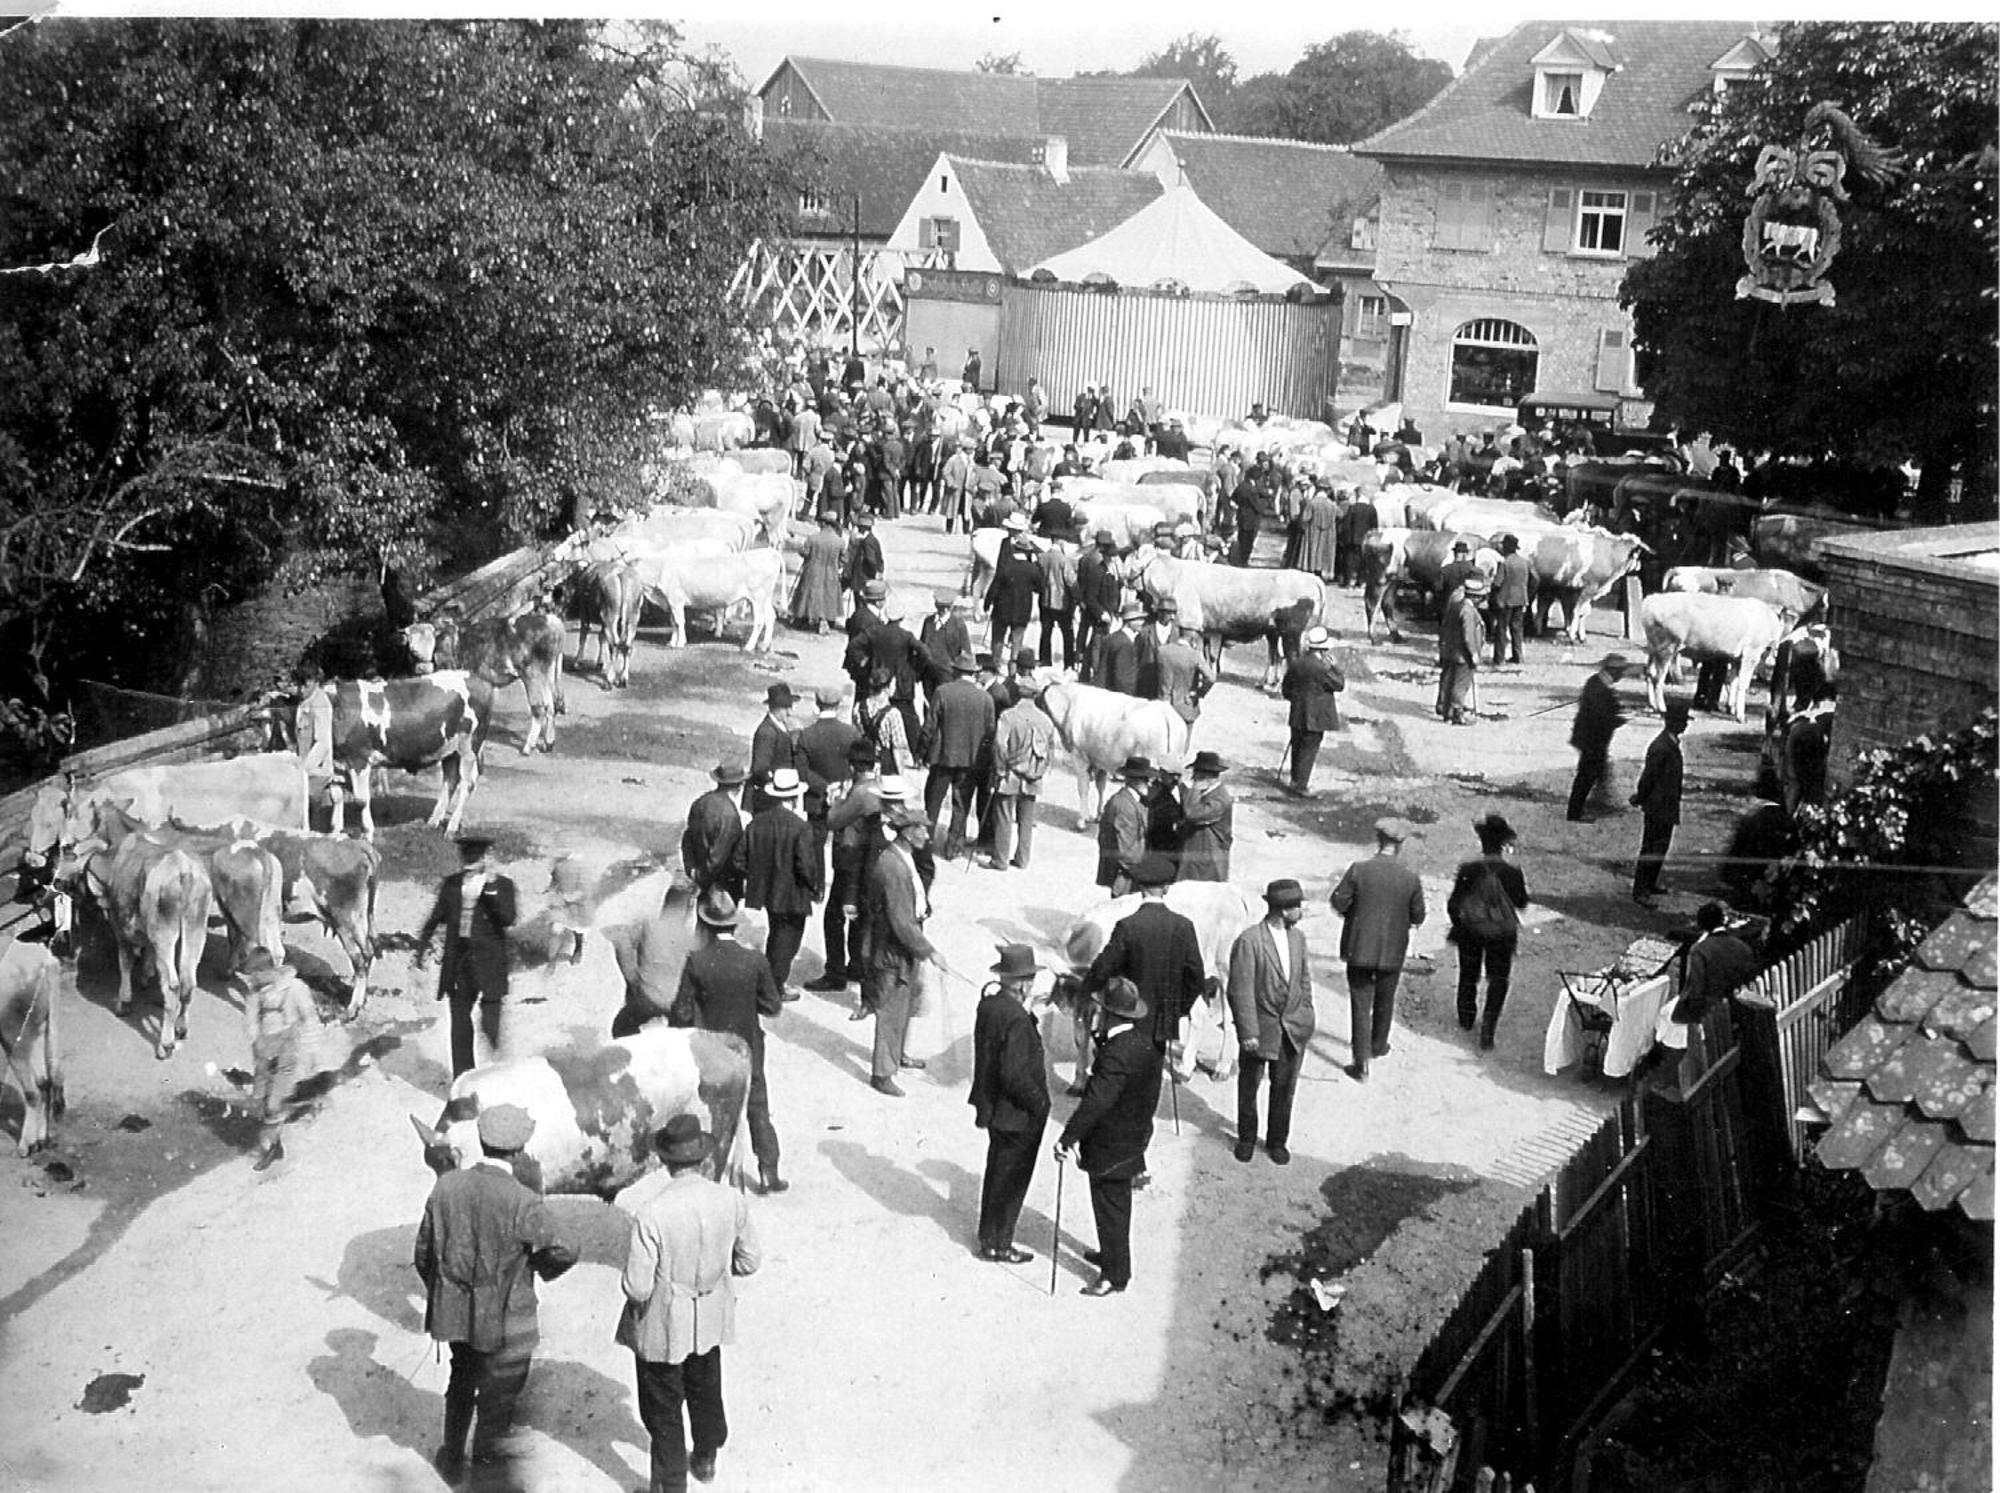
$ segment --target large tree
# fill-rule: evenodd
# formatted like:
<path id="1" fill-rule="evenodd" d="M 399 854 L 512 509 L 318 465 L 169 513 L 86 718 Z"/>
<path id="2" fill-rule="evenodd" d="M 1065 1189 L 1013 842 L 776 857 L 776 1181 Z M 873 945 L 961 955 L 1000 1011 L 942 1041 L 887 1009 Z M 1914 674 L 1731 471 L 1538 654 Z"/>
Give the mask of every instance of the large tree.
<path id="1" fill-rule="evenodd" d="M 1310 46 L 1278 84 L 1270 81 L 1276 75 L 1264 74 L 1243 81 L 1225 109 L 1227 130 L 1334 144 L 1350 144 L 1410 114 L 1431 100 L 1453 77 L 1447 63 L 1413 53 L 1401 33 L 1382 34 L 1358 29 Z"/>
<path id="2" fill-rule="evenodd" d="M 1989 490 L 1996 433 L 1995 29 L 1971 24 L 1800 23 L 1780 28 L 1777 56 L 1751 80 L 1698 107 L 1695 126 L 1661 155 L 1678 173 L 1671 204 L 1654 232 L 1655 256 L 1633 263 L 1621 295 L 1633 313 L 1647 391 L 1665 421 L 1784 456 L 1872 464 L 1919 461 L 1926 502 L 1941 496 L 1955 474 Z M 1840 249 L 1824 278 L 1836 288 L 1836 304 L 1781 305 L 1737 295 L 1749 185 L 1762 146 L 1797 144 L 1811 108 L 1824 101 L 1839 107 L 1873 142 L 1901 154 L 1901 173 L 1881 184 L 1848 172 Z"/>
<path id="3" fill-rule="evenodd" d="M 157 644 L 189 629 L 194 615 L 258 591 L 397 560 L 422 563 L 480 533 L 491 547 L 550 532 L 579 504 L 635 471 L 648 413 L 732 372 L 744 343 L 724 291 L 751 238 L 777 226 L 785 194 L 775 166 L 728 117 L 686 106 L 697 88 L 671 30 L 562 23 L 52 22 L 7 37 L 8 113 L 0 128 L 0 266 L 60 260 L 97 239 L 100 259 L 91 268 L 0 278 L 0 635 L 82 659 L 106 677 L 161 677 L 174 663 Z"/>
<path id="4" fill-rule="evenodd" d="M 1184 79 L 1190 82 L 1212 119 L 1219 121 L 1235 88 L 1238 70 L 1236 62 L 1216 34 L 1188 32 L 1144 59 L 1130 75 L 1140 77 Z"/>

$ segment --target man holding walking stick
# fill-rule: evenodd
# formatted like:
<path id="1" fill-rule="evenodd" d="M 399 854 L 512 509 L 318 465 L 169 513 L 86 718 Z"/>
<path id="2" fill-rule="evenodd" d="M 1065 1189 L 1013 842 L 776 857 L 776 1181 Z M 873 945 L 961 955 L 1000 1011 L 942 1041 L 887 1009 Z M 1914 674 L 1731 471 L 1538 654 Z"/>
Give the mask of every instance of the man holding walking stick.
<path id="1" fill-rule="evenodd" d="M 998 947 L 999 959 L 990 969 L 996 979 L 984 988 L 977 1008 L 973 1036 L 973 1069 L 969 1099 L 975 1110 L 975 1124 L 988 1132 L 988 1152 L 982 1181 L 978 1256 L 986 1262 L 1025 1264 L 1034 1257 L 1014 1244 L 1014 1230 L 1029 1186 L 1051 1106 L 1043 1047 L 1037 1025 L 1023 1005 L 1039 967 L 1030 945 L 1011 944 Z"/>
<path id="2" fill-rule="evenodd" d="M 1083 1253 L 1085 1260 L 1101 1269 L 1099 1279 L 1082 1289 L 1083 1296 L 1100 1297 L 1125 1291 L 1131 1276 L 1130 1234 L 1133 1180 L 1143 1172 L 1162 1080 L 1163 1056 L 1144 1025 L 1149 1008 L 1132 981 L 1121 976 L 1108 982 L 1098 1000 L 1107 1025 L 1100 1037 L 1085 1094 L 1057 1142 L 1055 1155 L 1059 1168 L 1078 1159 L 1088 1176 L 1099 1249 Z"/>

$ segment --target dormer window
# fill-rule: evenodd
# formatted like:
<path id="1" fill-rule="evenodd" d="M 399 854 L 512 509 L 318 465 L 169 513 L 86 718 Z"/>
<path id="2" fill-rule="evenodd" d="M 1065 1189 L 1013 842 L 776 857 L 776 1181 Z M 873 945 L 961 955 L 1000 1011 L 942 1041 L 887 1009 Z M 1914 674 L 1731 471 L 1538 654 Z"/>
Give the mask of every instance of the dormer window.
<path id="1" fill-rule="evenodd" d="M 1558 117 L 1574 117 L 1579 116 L 1583 82 L 1583 74 L 1549 72 L 1542 75 L 1543 94 L 1541 111 L 1544 115 Z"/>
<path id="2" fill-rule="evenodd" d="M 1722 95 L 1731 85 L 1749 80 L 1757 69 L 1777 54 L 1774 40 L 1753 32 L 1738 42 L 1726 53 L 1711 64 L 1711 86 L 1716 95 Z"/>
<path id="3" fill-rule="evenodd" d="M 1533 57 L 1534 85 L 1531 101 L 1531 113 L 1536 119 L 1587 120 L 1607 79 L 1622 67 L 1611 36 L 1603 31 L 1571 27 L 1560 32 Z"/>

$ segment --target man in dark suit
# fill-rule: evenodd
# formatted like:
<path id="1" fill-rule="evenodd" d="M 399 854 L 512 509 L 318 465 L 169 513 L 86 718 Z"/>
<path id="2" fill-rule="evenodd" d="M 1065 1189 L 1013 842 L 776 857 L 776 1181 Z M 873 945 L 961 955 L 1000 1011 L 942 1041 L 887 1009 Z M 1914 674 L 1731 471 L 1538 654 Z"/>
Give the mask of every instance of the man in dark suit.
<path id="1" fill-rule="evenodd" d="M 1139 635 L 1145 624 L 1147 609 L 1142 601 L 1135 597 L 1124 602 L 1119 613 L 1120 626 L 1103 637 L 1092 680 L 1098 687 L 1137 697 L 1140 687 Z"/>
<path id="2" fill-rule="evenodd" d="M 844 626 L 848 642 L 844 651 L 842 669 L 854 683 L 858 699 L 866 695 L 872 664 L 872 641 L 874 632 L 884 624 L 881 609 L 888 596 L 887 584 L 878 576 L 864 585 Z"/>
<path id="3" fill-rule="evenodd" d="M 1164 896 L 1175 875 L 1172 857 L 1154 852 L 1140 859 L 1133 876 L 1142 896 L 1141 905 L 1114 926 L 1105 945 L 1092 964 L 1084 982 L 1086 993 L 1102 990 L 1115 977 L 1132 979 L 1152 1014 L 1148 1035 L 1163 1054 L 1180 1038 L 1182 1024 L 1204 991 L 1205 971 L 1194 925 L 1188 918 L 1166 906 Z"/>
<path id="4" fill-rule="evenodd" d="M 990 969 L 996 980 L 985 988 L 976 1011 L 973 1038 L 973 1070 L 969 1099 L 975 1110 L 975 1124 L 988 1132 L 987 1159 L 983 1175 L 978 1236 L 980 1257 L 987 1261 L 1022 1265 L 1034 1257 L 1014 1245 L 1014 1230 L 1032 1175 L 1051 1105 L 1047 1084 L 1045 1055 L 1037 1024 L 1023 1006 L 1038 968 L 1032 947 L 1013 943 L 998 947 L 999 959 Z"/>
<path id="5" fill-rule="evenodd" d="M 894 838 L 869 867 L 862 924 L 864 1002 L 873 1009 L 876 1020 L 870 1086 L 888 1097 L 902 1097 L 904 1092 L 894 1080 L 899 1068 L 922 1069 L 924 1062 L 907 1056 L 903 1046 L 922 963 L 929 961 L 942 972 L 945 963 L 922 929 L 930 911 L 929 896 L 918 870 L 917 858 L 930 844 L 930 819 L 908 806 L 885 812 L 884 823 Z"/>
<path id="6" fill-rule="evenodd" d="M 993 697 L 973 680 L 978 664 L 970 654 L 961 653 L 953 661 L 955 678 L 940 687 L 933 701 L 924 807 L 937 834 L 947 792 L 951 798 L 952 814 L 942 849 L 945 859 L 953 859 L 963 851 L 967 818 L 970 813 L 980 762 L 995 729 L 996 713 Z"/>
<path id="7" fill-rule="evenodd" d="M 1107 888 L 1112 897 L 1122 896 L 1134 888 L 1133 873 L 1146 852 L 1148 813 L 1141 796 L 1153 781 L 1153 769 L 1149 759 L 1135 756 L 1127 759 L 1120 771 L 1122 786 L 1103 803 L 1098 826 L 1098 857 L 1095 885 Z"/>
<path id="8" fill-rule="evenodd" d="M 1416 872 L 1401 862 L 1400 851 L 1409 829 L 1400 819 L 1385 818 L 1375 821 L 1376 855 L 1350 865 L 1332 894 L 1331 906 L 1343 920 L 1340 952 L 1349 980 L 1351 1061 L 1346 1071 L 1357 1081 L 1367 1080 L 1371 1059 L 1388 1054 L 1397 993 L 1411 929 L 1423 923 L 1426 913 L 1421 883 Z"/>
<path id="9" fill-rule="evenodd" d="M 780 1145 L 770 1114 L 765 1064 L 765 1040 L 760 1018 L 781 1015 L 781 993 L 768 960 L 736 941 L 737 904 L 725 890 L 717 889 L 703 895 L 696 916 L 705 933 L 704 942 L 688 955 L 669 1017 L 670 1024 L 736 1034 L 750 1049 L 753 1070 L 745 1115 L 764 1193 L 780 1193 L 789 1187 L 779 1174 Z"/>
<path id="10" fill-rule="evenodd" d="M 780 681 L 767 688 L 767 712 L 752 733 L 750 775 L 754 788 L 752 812 L 761 811 L 768 803 L 766 787 L 772 775 L 780 769 L 798 770 L 801 766 L 797 748 L 797 734 L 791 723 L 791 713 L 798 699 L 788 684 Z"/>
<path id="11" fill-rule="evenodd" d="M 1149 1008 L 1131 979 L 1114 979 L 1098 996 L 1105 1026 L 1099 1035 L 1085 1093 L 1058 1140 L 1054 1153 L 1059 1166 L 1078 1159 L 1088 1176 L 1099 1249 L 1085 1252 L 1085 1259 L 1099 1267 L 1100 1277 L 1081 1292 L 1094 1298 L 1125 1291 L 1131 1276 L 1130 1229 L 1134 1179 L 1143 1174 L 1162 1082 L 1162 1057 L 1145 1027 Z"/>
<path id="12" fill-rule="evenodd" d="M 743 831 L 742 788 L 750 773 L 742 762 L 721 762 L 711 771 L 717 785 L 691 803 L 681 842 L 682 870 L 701 892 L 718 885 L 727 888 L 733 896 L 741 896 L 741 880 L 737 872 L 738 846 Z"/>
<path id="13" fill-rule="evenodd" d="M 917 638 L 907 630 L 906 601 L 899 595 L 885 602 L 882 621 L 869 638 L 870 677 L 884 670 L 892 676 L 891 697 L 904 724 L 908 740 L 913 743 L 918 739 L 917 687 L 927 668 Z"/>
<path id="14" fill-rule="evenodd" d="M 1676 699 L 1667 701 L 1661 731 L 1648 746 L 1645 763 L 1629 803 L 1643 810 L 1642 844 L 1634 867 L 1633 900 L 1649 907 L 1658 893 L 1660 874 L 1680 816 L 1684 776 L 1684 760 L 1680 740 L 1689 722 L 1690 708 L 1686 700 Z"/>
<path id="15" fill-rule="evenodd" d="M 547 1204 L 514 1176 L 513 1164 L 533 1133 L 534 1120 L 520 1107 L 501 1103 L 483 1111 L 476 1121 L 483 1158 L 474 1165 L 445 1172 L 434 1185 L 416 1233 L 412 1262 L 426 1289 L 425 1327 L 432 1340 L 451 1345 L 451 1371 L 445 1395 L 443 1439 L 432 1460 L 445 1481 L 456 1483 L 466 1470 L 469 1434 L 471 1463 L 491 1468 L 501 1461 L 537 1340 L 537 1302 L 533 1280 L 557 1278 L 577 1262 L 578 1250 L 561 1237 Z"/>
<path id="16" fill-rule="evenodd" d="M 784 1001 L 798 999 L 798 993 L 787 984 L 811 909 L 824 893 L 824 875 L 813 832 L 801 808 L 807 785 L 792 768 L 780 768 L 766 787 L 771 804 L 754 816 L 744 834 L 740 853 L 744 872 L 744 904 L 765 912 L 769 923 L 765 954 Z"/>
<path id="17" fill-rule="evenodd" d="M 1301 798 L 1311 793 L 1310 780 L 1325 732 L 1342 729 L 1337 696 L 1344 688 L 1344 674 L 1332 658 L 1332 635 L 1321 625 L 1307 630 L 1300 653 L 1289 662 L 1281 687 L 1282 696 L 1290 702 L 1289 720 L 1291 772 L 1286 790 Z"/>
<path id="18" fill-rule="evenodd" d="M 441 928 L 444 934 L 436 999 L 449 1002 L 453 1078 L 476 1065 L 471 1011 L 476 1003 L 480 1008 L 481 1028 L 490 1048 L 498 1052 L 502 1009 L 508 990 L 507 933 L 517 918 L 516 889 L 512 880 L 494 869 L 490 858 L 491 840 L 467 835 L 459 840 L 462 870 L 441 883 L 433 907 L 417 934 L 416 966 L 421 969 L 428 960 L 430 939 Z"/>
<path id="19" fill-rule="evenodd" d="M 1569 796 L 1566 818 L 1571 822 L 1584 822 L 1592 793 L 1608 779 L 1610 743 L 1625 719 L 1615 687 L 1630 666 L 1624 654 L 1607 653 L 1582 687 L 1569 741 L 1579 757 Z"/>
<path id="20" fill-rule="evenodd" d="M 850 777 L 850 748 L 863 738 L 859 728 L 839 714 L 845 693 L 837 686 L 822 686 L 815 691 L 818 716 L 800 732 L 796 742 L 799 770 L 808 785 L 803 808 L 814 833 L 814 849 L 824 868 L 828 838 L 827 819 L 832 792 Z"/>
<path id="21" fill-rule="evenodd" d="M 843 585 L 859 599 L 863 596 L 868 582 L 882 578 L 885 571 L 885 561 L 880 541 L 874 533 L 874 515 L 864 509 L 854 516 L 855 533 L 849 543 L 842 578 Z"/>
<path id="22" fill-rule="evenodd" d="M 878 751 L 864 738 L 858 738 L 849 750 L 849 779 L 831 789 L 826 825 L 831 844 L 830 876 L 823 914 L 825 966 L 822 976 L 807 982 L 806 989 L 822 992 L 842 991 L 859 970 L 859 929 L 855 928 L 851 945 L 849 923 L 860 903 L 865 865 L 873 846 L 880 843 L 880 783 Z"/>
<path id="23" fill-rule="evenodd" d="M 1116 624 L 1122 600 L 1122 584 L 1112 567 L 1116 557 L 1116 542 L 1110 531 L 1099 531 L 1095 536 L 1092 548 L 1078 558 L 1075 592 L 1078 609 L 1076 656 L 1084 669 L 1083 682 L 1100 682 L 1091 671 L 1095 663 L 1100 642 Z"/>
<path id="24" fill-rule="evenodd" d="M 971 639 L 966 622 L 958 613 L 959 593 L 946 589 L 934 591 L 934 613 L 924 620 L 919 636 L 923 659 L 923 682 L 927 702 L 934 701 L 937 689 L 953 677 L 952 663 L 960 654 L 971 652 Z"/>
<path id="25" fill-rule="evenodd" d="M 1305 940 L 1297 926 L 1303 914 L 1303 890 L 1295 879 L 1271 881 L 1265 892 L 1267 917 L 1238 936 L 1231 950 L 1228 974 L 1228 999 L 1240 1046 L 1236 1160 L 1246 1163 L 1253 1159 L 1258 1141 L 1257 1096 L 1266 1071 L 1270 1077 L 1269 1117 L 1265 1135 L 1270 1160 L 1281 1165 L 1289 1163 L 1288 1141 L 1294 1095 L 1305 1048 L 1316 1026 Z"/>

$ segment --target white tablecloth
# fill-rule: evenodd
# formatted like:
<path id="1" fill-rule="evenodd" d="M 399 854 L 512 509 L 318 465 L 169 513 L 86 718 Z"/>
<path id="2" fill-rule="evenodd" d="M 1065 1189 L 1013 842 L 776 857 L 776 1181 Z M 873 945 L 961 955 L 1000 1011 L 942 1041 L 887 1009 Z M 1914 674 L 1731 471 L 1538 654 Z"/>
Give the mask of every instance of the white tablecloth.
<path id="1" fill-rule="evenodd" d="M 1606 981 L 1599 984 L 1598 1009 L 1612 1011 L 1614 1022 L 1605 1044 L 1603 1071 L 1607 1077 L 1626 1077 L 1657 1040 L 1664 1018 L 1662 1010 L 1670 983 L 1665 973 L 1640 981 Z M 1581 1059 L 1583 1030 L 1567 993 L 1558 993 L 1545 1039 L 1544 1070 L 1550 1076 Z"/>

